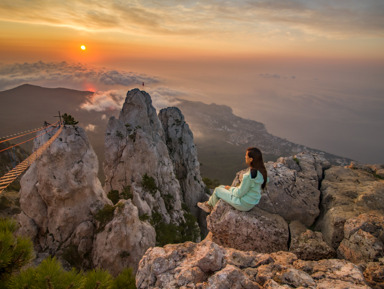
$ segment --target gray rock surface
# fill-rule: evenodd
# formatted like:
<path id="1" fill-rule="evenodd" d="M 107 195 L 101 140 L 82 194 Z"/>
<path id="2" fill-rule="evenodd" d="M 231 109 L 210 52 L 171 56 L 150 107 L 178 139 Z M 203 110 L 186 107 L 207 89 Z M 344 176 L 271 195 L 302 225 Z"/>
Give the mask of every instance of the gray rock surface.
<path id="1" fill-rule="evenodd" d="M 120 200 L 114 212 L 114 218 L 106 225 L 104 230 L 99 233 L 95 236 L 93 255 L 92 256 L 94 266 L 108 270 L 112 274 L 116 276 L 126 267 L 132 267 L 135 273 L 139 262 L 147 249 L 155 245 L 156 232 L 149 223 L 140 221 L 138 214 L 138 209 L 132 204 L 131 200 Z"/>
<path id="2" fill-rule="evenodd" d="M 291 241 L 289 251 L 295 254 L 299 259 L 306 260 L 318 260 L 335 258 L 336 254 L 335 250 L 327 244 L 324 240 L 321 232 L 315 232 L 308 229 L 302 224 L 298 221 L 294 221 L 289 224 Z"/>
<path id="3" fill-rule="evenodd" d="M 205 215 L 196 206 L 197 202 L 205 201 L 207 199 L 205 193 L 205 185 L 202 180 L 200 173 L 200 165 L 198 160 L 197 151 L 194 142 L 192 132 L 187 124 L 181 111 L 175 107 L 170 107 L 161 110 L 159 113 L 159 118 L 164 130 L 166 143 L 175 171 L 175 175 L 179 182 L 181 187 L 183 201 L 188 207 L 191 212 L 199 221 L 201 228 L 204 228 L 204 235 L 207 235 Z"/>
<path id="4" fill-rule="evenodd" d="M 315 227 L 323 232 L 324 240 L 336 250 L 340 243 L 344 238 L 344 225 L 347 220 L 354 218 L 364 213 L 370 213 L 383 216 L 384 212 L 384 182 L 376 177 L 370 172 L 360 169 L 353 169 L 345 167 L 333 167 L 325 171 L 325 177 L 321 185 L 322 197 L 321 208 L 322 206 L 322 213 Z"/>
<path id="5" fill-rule="evenodd" d="M 344 260 L 302 261 L 293 254 L 288 252 L 279 252 L 268 254 L 251 251 L 246 252 L 222 247 L 208 240 L 197 244 L 189 242 L 183 244 L 169 245 L 151 248 L 145 254 L 140 262 L 136 278 L 136 285 L 138 289 L 155 288 L 165 288 L 169 289 L 178 288 L 250 288 L 254 289 L 265 288 L 331 288 L 335 289 L 348 288 L 370 288 L 365 283 L 363 274 L 357 266 Z"/>
<path id="6" fill-rule="evenodd" d="M 47 252 L 53 255 L 58 254 L 60 255 L 71 249 L 81 256 L 91 253 L 92 248 L 93 220 L 93 216 L 106 204 L 110 204 L 110 200 L 106 196 L 97 177 L 98 165 L 97 157 L 89 144 L 87 137 L 83 129 L 77 127 L 67 126 L 41 157 L 33 163 L 21 179 L 20 202 L 21 213 L 18 218 L 21 227 L 19 233 L 31 237 L 38 252 Z M 39 137 L 35 140 L 35 148 L 47 141 L 53 132 Z"/>
<path id="7" fill-rule="evenodd" d="M 320 194 L 319 185 L 323 177 L 323 171 L 330 167 L 330 163 L 320 155 L 305 153 L 300 153 L 293 157 L 280 158 L 277 162 L 270 162 L 266 163 L 266 167 L 270 181 L 262 195 L 260 202 L 257 206 L 262 209 L 271 213 L 278 214 L 284 218 L 288 222 L 297 220 L 304 224 L 308 227 L 312 225 L 320 213 L 319 207 L 320 199 Z M 235 186 L 239 184 L 244 171 L 240 171 L 231 185 Z"/>
<path id="8" fill-rule="evenodd" d="M 152 103 L 150 95 L 138 89 L 133 89 L 127 93 L 126 99 L 118 119 L 113 117 L 109 120 L 106 133 L 105 144 L 106 149 L 104 167 L 106 179 L 104 188 L 107 193 L 112 190 L 123 191 L 128 187 L 132 189 L 134 205 L 138 207 L 140 215 L 157 211 L 162 217 L 165 222 L 178 224 L 183 221 L 182 196 L 180 185 L 174 173 L 174 168 L 167 149 L 164 132 Z M 145 175 L 147 179 L 147 186 L 143 184 Z"/>
<path id="9" fill-rule="evenodd" d="M 379 261 L 379 259 L 384 257 L 384 215 L 362 214 L 355 218 L 348 219 L 344 225 L 344 238 L 340 244 L 337 251 L 340 258 L 346 259 L 356 264 Z"/>
<path id="10" fill-rule="evenodd" d="M 212 234 L 212 240 L 220 245 L 246 251 L 251 250 L 258 252 L 273 252 L 283 250 L 288 250 L 288 246 L 289 234 L 288 225 L 280 215 L 272 214 L 262 210 L 256 206 L 251 210 L 247 212 L 242 212 L 235 209 L 224 201 L 220 200 L 207 218 L 208 229 Z"/>

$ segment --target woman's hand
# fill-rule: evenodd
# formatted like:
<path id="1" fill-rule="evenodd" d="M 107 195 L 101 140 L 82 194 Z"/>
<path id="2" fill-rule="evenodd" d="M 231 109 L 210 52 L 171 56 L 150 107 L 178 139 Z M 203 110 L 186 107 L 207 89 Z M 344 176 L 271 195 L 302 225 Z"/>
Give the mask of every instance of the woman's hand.
<path id="1" fill-rule="evenodd" d="M 230 188 L 230 186 L 225 186 L 225 189 L 229 190 Z"/>

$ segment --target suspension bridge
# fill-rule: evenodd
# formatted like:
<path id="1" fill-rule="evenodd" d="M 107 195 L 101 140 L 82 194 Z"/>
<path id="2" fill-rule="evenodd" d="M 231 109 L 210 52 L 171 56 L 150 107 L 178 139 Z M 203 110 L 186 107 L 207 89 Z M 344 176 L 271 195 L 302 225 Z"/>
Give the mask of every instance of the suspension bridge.
<path id="1" fill-rule="evenodd" d="M 25 159 L 15 166 L 9 171 L 0 178 L 0 194 L 13 182 L 31 165 L 38 159 L 57 138 L 63 130 L 64 125 L 61 120 L 61 116 L 59 114 L 60 120 L 52 124 L 46 124 L 42 127 L 36 128 L 6 136 L 4 137 L 0 137 L 0 144 L 4 143 L 9 146 L 0 149 L 0 154 L 20 146 L 23 144 L 33 141 L 33 140 L 57 129 L 54 135 L 50 137 L 50 139 L 38 148 L 30 155 Z M 15 145 L 8 142 L 12 141 L 12 143 L 17 142 Z M 35 136 L 30 137 L 33 133 Z"/>

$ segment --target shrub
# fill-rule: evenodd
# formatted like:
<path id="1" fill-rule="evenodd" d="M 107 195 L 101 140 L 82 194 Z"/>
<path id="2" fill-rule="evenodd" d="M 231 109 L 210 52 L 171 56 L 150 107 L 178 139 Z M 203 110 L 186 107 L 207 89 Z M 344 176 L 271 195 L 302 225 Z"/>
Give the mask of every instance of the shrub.
<path id="1" fill-rule="evenodd" d="M 133 193 L 131 192 L 131 188 L 130 186 L 125 186 L 123 189 L 122 193 L 121 191 L 121 198 L 126 199 L 124 200 L 133 199 Z"/>
<path id="2" fill-rule="evenodd" d="M 96 213 L 95 218 L 100 224 L 98 230 L 98 232 L 102 231 L 107 223 L 111 221 L 113 219 L 115 207 L 107 204 L 108 205 L 105 205 L 103 209 L 100 210 Z"/>
<path id="3" fill-rule="evenodd" d="M 31 267 L 17 275 L 12 276 L 8 284 L 8 288 L 12 289 L 27 288 L 53 288 L 57 289 L 72 288 L 82 288 L 83 277 L 79 274 L 73 269 L 70 271 L 65 271 L 62 267 L 60 263 L 54 258 L 49 257 L 42 262 L 39 266 L 35 267 Z"/>
<path id="4" fill-rule="evenodd" d="M 85 276 L 84 285 L 80 288 L 85 289 L 107 289 L 111 288 L 113 280 L 112 276 L 106 271 L 100 269 L 96 269 L 94 270 L 88 271 Z"/>
<path id="5" fill-rule="evenodd" d="M 154 178 L 149 176 L 146 174 L 142 177 L 142 181 L 141 184 L 144 190 L 152 194 L 152 195 L 156 195 L 155 194 L 158 189 L 156 184 Z"/>
<path id="6" fill-rule="evenodd" d="M 65 113 L 62 116 L 64 124 L 65 125 L 71 125 L 76 126 L 74 125 L 78 124 L 78 121 L 75 121 L 74 117 L 69 114 Z"/>
<path id="7" fill-rule="evenodd" d="M 23 266 L 27 264 L 33 257 L 33 245 L 30 239 L 20 237 L 15 237 L 14 234 L 17 228 L 17 225 L 15 221 L 10 219 L 0 219 L 0 287 L 10 278 L 11 274 L 19 270 Z"/>
<path id="8" fill-rule="evenodd" d="M 116 136 L 121 139 L 125 138 L 123 137 L 125 136 L 121 133 L 123 132 L 120 132 L 118 129 L 116 132 Z"/>
<path id="9" fill-rule="evenodd" d="M 133 273 L 132 268 L 126 268 L 116 277 L 112 285 L 111 289 L 122 289 L 120 288 L 129 289 L 136 289 L 135 280 L 135 278 Z"/>
<path id="10" fill-rule="evenodd" d="M 171 223 L 165 223 L 162 218 L 161 214 L 157 211 L 153 212 L 152 217 L 150 221 L 151 225 L 155 228 L 156 234 L 156 246 L 163 246 L 167 244 L 182 243 L 188 241 L 196 241 L 200 234 L 200 230 L 196 222 L 196 218 L 188 211 L 184 210 L 184 215 L 185 221 L 178 225 Z"/>
<path id="11" fill-rule="evenodd" d="M 210 179 L 206 177 L 205 177 L 202 179 L 205 184 L 207 188 L 212 189 L 214 189 L 221 184 L 220 183 L 217 179 Z"/>
<path id="12" fill-rule="evenodd" d="M 139 219 L 142 221 L 146 221 L 150 219 L 149 215 L 145 213 L 145 214 L 139 216 Z"/>
<path id="13" fill-rule="evenodd" d="M 114 205 L 118 202 L 120 198 L 119 193 L 117 190 L 110 190 L 112 191 L 108 192 L 107 197 L 111 200 Z"/>
<path id="14" fill-rule="evenodd" d="M 173 202 L 174 198 L 173 196 L 169 194 L 166 194 L 162 196 L 166 207 L 167 211 L 169 211 L 173 210 Z"/>
<path id="15" fill-rule="evenodd" d="M 67 248 L 63 250 L 62 258 L 68 262 L 71 266 L 76 268 L 79 269 L 81 268 L 83 261 L 82 255 L 81 257 L 76 246 L 72 244 L 67 247 Z"/>

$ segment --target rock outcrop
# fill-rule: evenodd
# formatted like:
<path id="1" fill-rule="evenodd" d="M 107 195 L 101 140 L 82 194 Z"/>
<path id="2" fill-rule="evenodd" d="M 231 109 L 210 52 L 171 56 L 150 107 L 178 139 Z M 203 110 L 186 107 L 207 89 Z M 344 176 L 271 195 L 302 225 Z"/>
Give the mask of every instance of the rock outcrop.
<path id="1" fill-rule="evenodd" d="M 294 254 L 287 252 L 279 252 L 268 254 L 250 251 L 246 252 L 222 247 L 210 241 L 206 240 L 198 244 L 190 242 L 181 244 L 150 248 L 140 262 L 136 278 L 136 285 L 138 289 L 157 288 L 199 288 L 203 289 L 224 288 L 246 288 L 250 289 L 269 288 L 332 288 L 336 289 L 347 288 L 370 288 L 365 282 L 363 274 L 356 265 L 344 260 L 338 260 L 304 261 L 297 258 Z"/>
<path id="2" fill-rule="evenodd" d="M 31 165 L 21 180 L 20 205 L 22 211 L 18 219 L 21 226 L 18 233 L 32 238 L 37 254 L 41 256 L 52 255 L 58 256 L 61 260 L 79 268 L 86 269 L 96 266 L 107 268 L 116 275 L 126 267 L 137 269 L 138 263 L 141 257 L 148 248 L 155 245 L 155 235 L 154 230 L 148 223 L 140 221 L 137 210 L 130 201 L 123 200 L 114 207 L 107 197 L 97 177 L 98 163 L 96 156 L 88 141 L 85 131 L 79 127 L 67 126 L 41 157 Z M 40 147 L 55 132 L 36 138 L 35 147 Z"/>
<path id="3" fill-rule="evenodd" d="M 175 174 L 180 184 L 182 192 L 182 197 L 184 202 L 188 207 L 191 212 L 199 221 L 200 227 L 205 229 L 204 235 L 206 235 L 206 222 L 205 220 L 206 214 L 203 214 L 201 210 L 196 207 L 197 202 L 205 201 L 207 198 L 205 194 L 205 185 L 202 180 L 200 173 L 200 166 L 197 155 L 197 150 L 194 144 L 192 132 L 187 124 L 181 111 L 175 107 L 169 107 L 171 108 L 162 109 L 159 113 L 159 118 L 162 124 L 165 134 L 166 144 L 175 170 Z"/>
<path id="4" fill-rule="evenodd" d="M 336 254 L 335 250 L 327 244 L 324 240 L 321 232 L 315 232 L 306 228 L 305 226 L 298 221 L 294 221 L 289 224 L 290 234 L 291 241 L 290 239 L 289 251 L 295 254 L 299 259 L 306 260 L 318 260 L 335 258 Z"/>
<path id="5" fill-rule="evenodd" d="M 293 157 L 280 158 L 277 162 L 270 162 L 266 163 L 266 167 L 270 181 L 267 186 L 258 205 L 259 208 L 271 213 L 280 215 L 288 222 L 297 220 L 309 227 L 313 224 L 319 214 L 320 193 L 319 186 L 323 176 L 323 171 L 330 167 L 330 163 L 320 155 L 305 153 L 301 153 Z M 244 171 L 240 171 L 231 186 L 235 186 L 239 184 Z"/>
<path id="6" fill-rule="evenodd" d="M 339 257 L 350 261 L 356 264 L 358 264 L 378 261 L 384 257 L 384 215 L 362 214 L 357 217 L 349 219 L 344 223 L 344 238 L 337 249 Z"/>
<path id="7" fill-rule="evenodd" d="M 356 169 L 344 167 L 333 167 L 325 171 L 325 177 L 321 184 L 322 198 L 321 205 L 322 209 L 322 213 L 315 227 L 323 233 L 325 241 L 335 249 L 337 249 L 340 243 L 344 238 L 344 226 L 347 220 L 357 217 L 361 214 L 368 213 L 384 216 L 384 182 L 371 173 L 361 169 Z"/>
<path id="8" fill-rule="evenodd" d="M 106 178 L 105 185 L 105 192 L 115 190 L 122 192 L 128 188 L 132 188 L 133 203 L 139 210 L 139 215 L 146 215 L 151 216 L 154 211 L 158 212 L 166 223 L 171 223 L 179 224 L 183 221 L 182 196 L 180 185 L 175 175 L 173 164 L 169 156 L 163 129 L 152 103 L 150 95 L 137 89 L 133 89 L 127 93 L 126 99 L 118 119 L 112 117 L 109 121 L 106 132 L 105 147 L 106 147 L 104 169 Z"/>
<path id="9" fill-rule="evenodd" d="M 114 211 L 114 217 L 110 222 L 106 224 L 104 229 L 95 236 L 93 255 L 93 263 L 95 267 L 106 269 L 113 275 L 118 275 L 125 267 L 131 267 L 136 271 L 140 260 L 148 248 L 154 246 L 156 236 L 154 228 L 146 222 L 140 222 L 138 214 L 138 209 L 132 204 L 131 200 L 120 200 Z"/>
<path id="10" fill-rule="evenodd" d="M 71 249 L 82 257 L 90 253 L 92 249 L 92 237 L 89 241 L 89 236 L 93 236 L 94 229 L 93 216 L 106 204 L 110 204 L 97 177 L 98 165 L 97 157 L 90 145 L 83 129 L 76 127 L 66 127 L 60 135 L 41 157 L 33 163 L 21 179 L 20 206 L 22 211 L 18 218 L 21 225 L 20 233 L 31 237 L 38 252 L 47 252 L 53 255 L 62 255 Z M 54 132 L 38 137 L 35 142 L 35 147 L 39 147 L 49 139 Z"/>
<path id="11" fill-rule="evenodd" d="M 288 250 L 289 232 L 288 225 L 281 216 L 264 211 L 256 206 L 251 210 L 247 212 L 241 212 L 235 209 L 224 201 L 220 200 L 207 218 L 208 229 L 212 234 L 212 240 L 219 245 L 246 251 L 253 251 L 267 253 Z"/>

